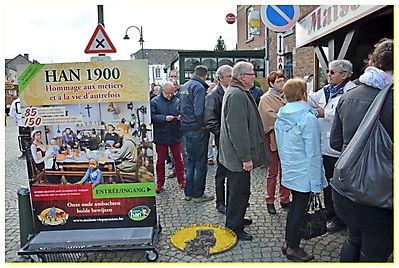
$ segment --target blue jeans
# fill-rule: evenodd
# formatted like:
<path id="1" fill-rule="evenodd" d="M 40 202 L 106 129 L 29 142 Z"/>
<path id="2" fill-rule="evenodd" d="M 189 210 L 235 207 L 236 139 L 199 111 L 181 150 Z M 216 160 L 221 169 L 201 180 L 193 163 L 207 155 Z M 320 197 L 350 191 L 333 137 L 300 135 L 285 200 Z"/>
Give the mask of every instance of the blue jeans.
<path id="1" fill-rule="evenodd" d="M 186 139 L 186 149 L 188 158 L 187 161 L 187 165 L 185 169 L 186 175 L 186 186 L 184 190 L 186 196 L 195 198 L 199 198 L 203 195 L 205 188 L 206 177 L 207 171 L 207 158 L 209 135 L 209 130 L 200 129 L 195 131 L 188 131 L 183 133 Z"/>

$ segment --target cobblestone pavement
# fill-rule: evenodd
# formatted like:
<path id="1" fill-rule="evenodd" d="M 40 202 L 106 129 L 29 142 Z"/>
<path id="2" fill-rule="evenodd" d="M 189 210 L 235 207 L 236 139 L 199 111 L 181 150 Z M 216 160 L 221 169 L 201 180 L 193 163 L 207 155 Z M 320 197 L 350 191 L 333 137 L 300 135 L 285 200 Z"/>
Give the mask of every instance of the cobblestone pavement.
<path id="1" fill-rule="evenodd" d="M 213 254 L 208 258 L 204 256 L 189 255 L 173 246 L 170 240 L 170 235 L 179 228 L 191 224 L 211 223 L 224 226 L 225 217 L 215 209 L 215 202 L 196 203 L 184 200 L 184 192 L 179 188 L 176 178 L 166 180 L 164 189 L 156 198 L 156 204 L 162 230 L 156 244 L 158 248 L 159 257 L 156 262 L 287 262 L 291 262 L 281 253 L 281 246 L 283 242 L 285 222 L 287 212 L 281 208 L 278 199 L 275 203 L 277 215 L 269 215 L 266 208 L 265 199 L 266 192 L 265 185 L 266 168 L 258 168 L 252 172 L 250 205 L 245 216 L 253 220 L 253 224 L 245 228 L 255 238 L 251 241 L 238 241 L 234 247 L 227 251 L 221 253 Z M 20 248 L 18 204 L 17 191 L 22 186 L 28 187 L 25 159 L 18 159 L 17 126 L 8 117 L 5 136 L 5 147 L 6 151 L 5 168 L 5 262 L 26 262 L 30 259 L 16 254 Z M 334 234 L 327 234 L 307 241 L 302 240 L 301 244 L 307 252 L 312 252 L 316 258 L 311 262 L 339 262 L 339 253 L 345 237 L 344 232 Z M 79 253 L 74 261 L 81 262 L 147 262 L 144 251 L 109 252 Z M 209 166 L 206 184 L 206 193 L 214 196 L 214 177 L 216 165 Z"/>

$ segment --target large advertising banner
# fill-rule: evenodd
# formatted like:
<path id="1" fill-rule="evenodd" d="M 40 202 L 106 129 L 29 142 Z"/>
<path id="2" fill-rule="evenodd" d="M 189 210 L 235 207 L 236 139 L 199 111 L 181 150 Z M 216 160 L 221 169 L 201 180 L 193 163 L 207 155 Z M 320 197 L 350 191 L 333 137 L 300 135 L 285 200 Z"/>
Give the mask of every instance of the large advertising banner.
<path id="1" fill-rule="evenodd" d="M 30 190 L 36 233 L 41 231 L 104 228 L 143 227 L 155 226 L 157 220 L 155 208 L 155 195 L 152 132 L 150 121 L 148 75 L 148 60 L 131 60 L 127 61 L 105 61 L 74 63 L 18 65 L 17 69 L 19 80 L 19 89 L 24 126 L 31 128 L 31 141 L 25 143 Z"/>

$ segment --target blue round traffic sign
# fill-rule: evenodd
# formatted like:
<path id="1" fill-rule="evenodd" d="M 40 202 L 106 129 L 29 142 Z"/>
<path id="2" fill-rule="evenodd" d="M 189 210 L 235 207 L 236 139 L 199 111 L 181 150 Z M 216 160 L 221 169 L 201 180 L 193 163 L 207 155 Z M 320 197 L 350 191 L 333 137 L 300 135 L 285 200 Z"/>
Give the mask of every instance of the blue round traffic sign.
<path id="1" fill-rule="evenodd" d="M 261 18 L 264 24 L 270 29 L 277 32 L 283 32 L 291 28 L 295 25 L 298 20 L 300 14 L 300 10 L 299 6 L 295 5 L 265 5 L 261 7 Z"/>

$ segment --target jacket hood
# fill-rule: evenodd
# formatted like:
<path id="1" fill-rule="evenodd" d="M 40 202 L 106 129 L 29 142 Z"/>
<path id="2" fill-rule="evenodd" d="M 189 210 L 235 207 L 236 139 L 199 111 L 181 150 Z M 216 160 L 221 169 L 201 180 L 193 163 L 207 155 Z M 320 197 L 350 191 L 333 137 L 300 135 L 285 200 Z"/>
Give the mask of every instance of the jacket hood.
<path id="1" fill-rule="evenodd" d="M 293 128 L 301 119 L 305 114 L 310 113 L 315 114 L 313 115 L 317 116 L 317 114 L 316 110 L 305 102 L 301 101 L 297 102 L 290 102 L 285 105 L 286 106 L 281 107 L 278 113 L 278 117 L 281 121 L 282 130 L 286 132 Z"/>

